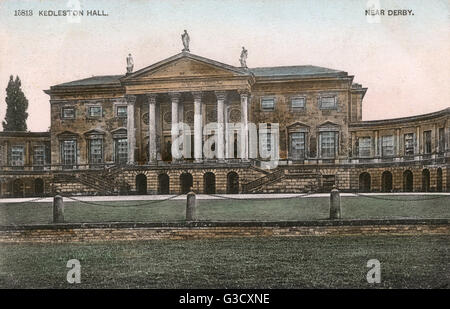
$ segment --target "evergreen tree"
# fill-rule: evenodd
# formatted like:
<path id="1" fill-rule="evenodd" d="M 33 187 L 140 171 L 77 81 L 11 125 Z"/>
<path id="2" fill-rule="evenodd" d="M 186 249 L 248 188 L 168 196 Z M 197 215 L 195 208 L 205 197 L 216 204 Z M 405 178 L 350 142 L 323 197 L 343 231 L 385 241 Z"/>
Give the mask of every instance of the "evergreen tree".
<path id="1" fill-rule="evenodd" d="M 27 131 L 27 126 L 26 122 L 28 115 L 27 111 L 28 105 L 28 101 L 23 92 L 21 88 L 21 82 L 19 77 L 17 75 L 15 81 L 11 74 L 6 91 L 6 97 L 5 99 L 7 107 L 5 119 L 2 123 L 4 131 Z"/>

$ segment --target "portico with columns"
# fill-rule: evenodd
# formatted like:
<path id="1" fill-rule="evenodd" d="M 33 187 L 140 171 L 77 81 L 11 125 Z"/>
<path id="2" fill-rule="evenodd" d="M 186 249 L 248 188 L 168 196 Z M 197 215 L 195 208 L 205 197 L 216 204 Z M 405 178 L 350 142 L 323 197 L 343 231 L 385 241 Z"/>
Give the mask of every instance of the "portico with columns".
<path id="1" fill-rule="evenodd" d="M 120 80 L 125 89 L 125 97 L 127 104 L 127 120 L 128 164 L 137 164 L 136 154 L 140 153 L 138 147 L 149 147 L 141 153 L 146 153 L 146 164 L 151 165 L 156 164 L 160 161 L 200 163 L 210 160 L 222 163 L 231 158 L 238 158 L 244 161 L 248 159 L 248 105 L 251 87 L 254 82 L 254 76 L 245 69 L 231 66 L 185 52 L 183 52 L 158 63 L 125 76 Z M 205 143 L 212 133 L 211 128 L 216 138 L 212 146 L 213 156 L 206 156 L 204 152 Z M 148 115 L 144 115 L 149 126 L 141 125 L 139 115 L 146 114 L 142 111 L 148 111 Z M 148 144 L 138 140 L 144 136 Z M 227 123 L 239 123 L 232 128 Z M 141 111 L 136 111 L 138 103 L 140 103 Z M 238 132 L 228 132 L 233 129 L 235 131 L 237 126 Z M 239 144 L 233 141 L 237 137 Z M 209 124 L 216 123 L 215 127 Z"/>

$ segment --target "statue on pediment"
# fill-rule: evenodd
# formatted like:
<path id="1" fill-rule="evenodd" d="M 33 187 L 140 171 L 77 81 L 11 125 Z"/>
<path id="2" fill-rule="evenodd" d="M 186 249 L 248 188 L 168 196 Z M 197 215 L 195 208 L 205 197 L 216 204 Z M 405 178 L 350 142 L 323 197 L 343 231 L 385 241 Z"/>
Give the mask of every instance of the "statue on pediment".
<path id="1" fill-rule="evenodd" d="M 185 51 L 190 52 L 189 48 L 190 38 L 187 32 L 187 30 L 184 30 L 184 32 L 181 36 L 183 45 L 184 47 L 182 51 L 185 52 Z"/>
<path id="2" fill-rule="evenodd" d="M 132 57 L 131 54 L 129 54 L 126 60 L 127 60 L 127 73 L 131 73 L 133 72 L 134 62 Z"/>
<path id="3" fill-rule="evenodd" d="M 242 49 L 240 57 L 240 61 L 241 67 L 246 68 L 247 68 L 246 59 L 247 61 L 248 54 L 248 50 L 245 49 L 245 47 L 242 47 Z"/>

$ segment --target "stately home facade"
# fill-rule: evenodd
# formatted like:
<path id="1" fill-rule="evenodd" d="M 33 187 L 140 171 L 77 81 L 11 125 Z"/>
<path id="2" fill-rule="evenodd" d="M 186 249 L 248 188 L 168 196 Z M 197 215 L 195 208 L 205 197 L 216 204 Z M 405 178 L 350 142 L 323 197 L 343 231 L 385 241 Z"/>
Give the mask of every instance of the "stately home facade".
<path id="1" fill-rule="evenodd" d="M 362 103 L 367 89 L 354 82 L 354 76 L 342 71 L 313 66 L 296 66 L 251 68 L 231 66 L 184 51 L 176 55 L 137 71 L 121 75 L 97 76 L 53 86 L 44 92 L 50 96 L 51 114 L 51 131 L 43 133 L 0 132 L 0 196 L 20 196 L 49 195 L 59 192 L 70 194 L 178 194 L 192 190 L 199 193 L 285 192 L 327 192 L 334 186 L 344 191 L 374 192 L 429 191 L 450 191 L 450 108 L 429 114 L 386 120 L 362 121 Z"/>

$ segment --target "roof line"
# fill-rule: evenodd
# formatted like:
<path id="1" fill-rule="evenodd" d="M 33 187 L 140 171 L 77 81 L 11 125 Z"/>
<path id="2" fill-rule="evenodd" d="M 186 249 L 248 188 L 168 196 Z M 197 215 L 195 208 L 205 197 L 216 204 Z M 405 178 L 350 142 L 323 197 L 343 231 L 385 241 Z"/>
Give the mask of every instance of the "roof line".
<path id="1" fill-rule="evenodd" d="M 450 107 L 447 107 L 447 108 L 437 111 L 429 113 L 410 116 L 395 118 L 387 119 L 369 120 L 350 123 L 349 122 L 349 126 L 354 127 L 362 126 L 367 125 L 374 125 L 390 123 L 394 123 L 408 121 L 412 121 L 423 120 L 434 117 L 442 116 L 448 114 L 450 114 Z"/>

